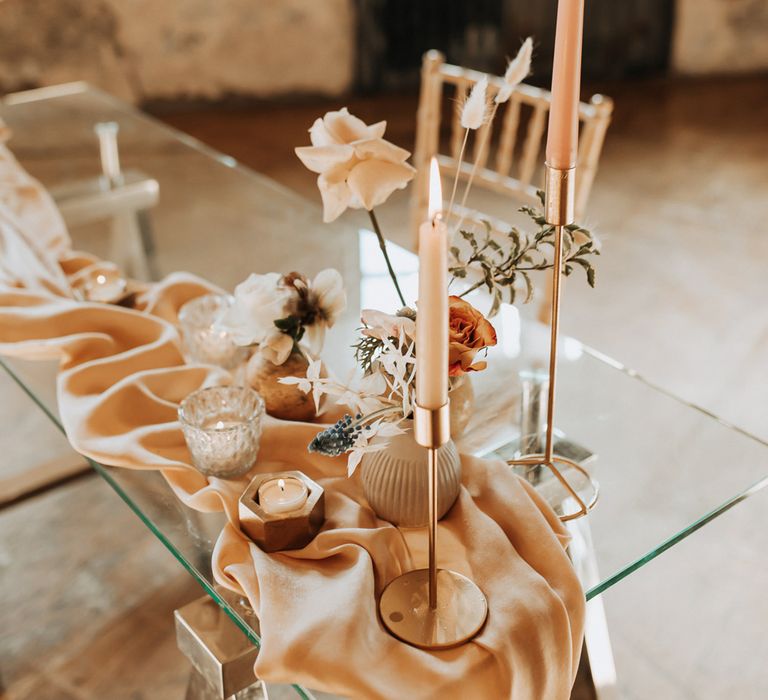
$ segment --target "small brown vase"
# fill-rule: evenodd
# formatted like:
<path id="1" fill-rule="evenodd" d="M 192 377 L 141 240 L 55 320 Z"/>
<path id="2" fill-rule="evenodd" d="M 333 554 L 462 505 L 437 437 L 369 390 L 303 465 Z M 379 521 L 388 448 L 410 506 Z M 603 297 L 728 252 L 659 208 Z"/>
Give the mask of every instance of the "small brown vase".
<path id="1" fill-rule="evenodd" d="M 266 412 L 273 417 L 294 421 L 312 421 L 316 415 L 315 406 L 311 393 L 304 393 L 294 384 L 283 384 L 278 381 L 285 377 L 305 377 L 309 363 L 307 357 L 295 350 L 282 365 L 276 365 L 257 351 L 249 360 L 246 370 L 246 378 L 249 385 L 261 395 L 265 403 Z"/>
<path id="2" fill-rule="evenodd" d="M 450 403 L 450 420 L 451 436 L 458 439 L 462 434 L 467 426 L 473 414 L 475 403 L 475 395 L 471 381 L 467 375 L 462 375 L 452 380 L 449 393 Z"/>

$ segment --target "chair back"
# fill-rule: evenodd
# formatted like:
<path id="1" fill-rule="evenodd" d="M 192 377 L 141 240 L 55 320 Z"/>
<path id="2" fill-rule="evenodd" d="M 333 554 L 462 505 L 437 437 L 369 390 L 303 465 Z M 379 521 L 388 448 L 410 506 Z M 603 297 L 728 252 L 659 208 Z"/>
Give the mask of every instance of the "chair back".
<path id="1" fill-rule="evenodd" d="M 486 74 L 447 63 L 442 53 L 433 50 L 426 53 L 423 59 L 414 156 L 414 164 L 417 170 L 411 201 L 411 224 L 415 236 L 420 223 L 426 219 L 428 202 L 429 159 L 437 155 L 442 174 L 452 182 L 458 170 L 460 181 L 468 181 L 475 162 L 478 166 L 472 186 L 512 196 L 521 204 L 537 203 L 536 190 L 543 188 L 544 174 L 542 152 L 551 101 L 551 92 L 525 84 L 518 85 L 507 102 L 500 106 L 492 124 L 486 124 L 471 134 L 459 169 L 459 156 L 465 132 L 460 123 L 461 108 L 470 90 Z M 579 104 L 579 147 L 575 209 L 577 222 L 583 214 L 597 169 L 606 131 L 610 122 L 613 106 L 611 98 L 595 94 L 588 103 Z M 504 225 L 498 219 L 454 206 L 454 213 L 468 221 L 490 220 L 495 227 Z M 488 97 L 491 101 L 503 84 L 501 77 L 488 76 Z M 450 126 L 444 124 L 443 113 L 450 119 Z M 456 200 L 461 201 L 461 186 Z"/>

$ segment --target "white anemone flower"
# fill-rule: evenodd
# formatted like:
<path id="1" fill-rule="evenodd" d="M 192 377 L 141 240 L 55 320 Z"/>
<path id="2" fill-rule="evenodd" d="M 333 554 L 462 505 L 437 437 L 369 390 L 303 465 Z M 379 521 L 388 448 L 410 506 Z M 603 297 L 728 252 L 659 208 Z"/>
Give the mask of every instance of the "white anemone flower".
<path id="1" fill-rule="evenodd" d="M 329 268 L 319 272 L 308 286 L 307 293 L 307 302 L 313 322 L 305 325 L 305 338 L 312 354 L 318 355 L 322 349 L 324 342 L 326 330 L 332 327 L 346 308 L 346 294 L 340 273 L 336 269 Z"/>
<path id="2" fill-rule="evenodd" d="M 238 345 L 252 345 L 262 343 L 275 331 L 274 320 L 285 317 L 288 304 L 295 292 L 282 284 L 282 275 L 276 273 L 258 274 L 254 273 L 236 287 L 234 293 L 234 302 L 222 316 L 218 323 L 229 331 Z"/>

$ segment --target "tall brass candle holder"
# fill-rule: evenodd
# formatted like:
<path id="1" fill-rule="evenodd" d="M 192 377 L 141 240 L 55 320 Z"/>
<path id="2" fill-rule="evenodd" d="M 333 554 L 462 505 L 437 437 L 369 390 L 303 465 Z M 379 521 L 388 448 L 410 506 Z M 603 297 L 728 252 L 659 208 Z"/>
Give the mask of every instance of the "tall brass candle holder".
<path id="1" fill-rule="evenodd" d="M 449 402 L 437 409 L 427 409 L 417 405 L 414 412 L 414 432 L 417 443 L 427 448 L 428 466 L 429 532 L 429 549 L 428 568 L 408 572 L 391 581 L 382 593 L 379 603 L 379 612 L 383 623 L 390 633 L 401 640 L 418 648 L 436 650 L 458 646 L 474 637 L 484 624 L 488 613 L 487 601 L 481 590 L 467 577 L 448 569 L 437 569 L 436 560 L 437 538 L 437 450 L 450 439 Z"/>
<path id="2" fill-rule="evenodd" d="M 599 489 L 597 484 L 583 467 L 573 460 L 554 454 L 553 445 L 555 396 L 561 291 L 561 281 L 563 266 L 563 228 L 574 222 L 575 176 L 576 168 L 558 169 L 546 164 L 545 203 L 545 218 L 548 224 L 554 227 L 554 258 L 553 262 L 548 393 L 546 433 L 544 453 L 525 455 L 517 459 L 508 460 L 508 464 L 526 466 L 533 469 L 547 467 L 563 488 L 565 493 L 557 506 L 562 509 L 560 520 L 567 521 L 584 516 L 593 508 L 598 499 Z M 565 470 L 572 472 L 583 482 L 580 491 L 572 485 L 564 473 Z M 567 512 L 561 503 L 572 498 L 575 508 Z M 558 465 L 563 466 L 562 472 Z"/>

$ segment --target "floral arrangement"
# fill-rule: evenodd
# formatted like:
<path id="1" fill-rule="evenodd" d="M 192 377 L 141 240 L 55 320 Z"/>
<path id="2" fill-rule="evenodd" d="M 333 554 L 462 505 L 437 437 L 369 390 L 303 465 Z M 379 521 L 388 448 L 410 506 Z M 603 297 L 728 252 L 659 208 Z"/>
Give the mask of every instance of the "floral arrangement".
<path id="1" fill-rule="evenodd" d="M 260 353 L 277 366 L 283 364 L 293 352 L 301 352 L 300 343 L 304 340 L 311 356 L 318 357 L 321 351 L 327 329 L 331 328 L 346 306 L 346 295 L 341 276 L 336 269 L 324 269 L 311 281 L 301 273 L 293 272 L 283 275 L 279 273 L 253 274 L 236 287 L 232 304 L 217 324 L 231 334 L 237 344 L 245 346 L 258 346 Z"/>
<path id="2" fill-rule="evenodd" d="M 317 412 L 324 397 L 350 410 L 332 426 L 314 436 L 308 450 L 332 456 L 347 454 L 350 476 L 365 454 L 385 448 L 385 439 L 403 432 L 402 422 L 412 415 L 415 399 L 416 356 L 419 348 L 415 322 L 417 311 L 405 301 L 374 212 L 395 190 L 405 188 L 416 173 L 406 161 L 411 154 L 385 140 L 386 121 L 368 125 L 344 108 L 316 120 L 309 130 L 311 146 L 296 148 L 296 155 L 317 177 L 326 223 L 336 219 L 349 207 L 366 209 L 402 307 L 393 314 L 371 309 L 362 311 L 360 336 L 353 347 L 361 374 L 357 380 L 346 383 L 321 374 L 320 360 L 311 361 L 305 377 L 284 377 L 280 381 L 312 395 Z M 514 303 L 521 288 L 527 303 L 533 297 L 532 273 L 553 268 L 551 257 L 555 231 L 535 207 L 522 207 L 520 211 L 529 217 L 535 229 L 526 233 L 514 227 L 501 236 L 488 224 L 479 232 L 462 228 L 462 218 L 451 232 L 449 268 L 451 277 L 449 295 L 449 372 L 451 385 L 462 375 L 485 369 L 487 362 L 482 356 L 497 340 L 491 321 L 503 302 Z M 490 102 L 487 96 L 487 79 L 478 80 L 461 109 L 461 124 L 465 131 L 459 157 L 461 164 L 470 133 L 493 121 L 498 109 L 530 71 L 532 40 L 527 39 L 505 73 L 503 86 Z M 568 275 L 579 266 L 585 271 L 589 285 L 594 286 L 596 276 L 590 257 L 599 254 L 599 243 L 587 229 L 573 224 L 564 230 L 564 273 Z M 298 342 L 297 334 L 314 327 L 297 311 L 272 322 L 279 332 Z M 493 300 L 487 318 L 464 298 L 478 288 L 485 288 Z M 273 338 L 274 330 L 261 324 L 262 342 L 283 352 L 288 341 Z M 458 194 L 458 167 L 445 219 L 450 222 L 454 203 Z M 478 163 L 474 163 L 460 202 L 465 205 Z M 264 300 L 261 315 L 275 316 L 270 300 Z M 311 318 L 333 319 L 333 313 L 325 311 Z M 491 128 L 482 130 L 480 138 L 488 138 Z M 332 324 L 322 321 L 320 326 L 323 330 Z"/>
<path id="3" fill-rule="evenodd" d="M 379 450 L 386 446 L 385 442 L 372 442 L 373 437 L 390 437 L 403 432 L 398 424 L 412 414 L 415 401 L 416 335 L 415 310 L 405 307 L 393 315 L 374 310 L 364 310 L 361 315 L 363 325 L 360 338 L 355 346 L 355 356 L 363 375 L 356 383 L 345 384 L 332 377 L 321 377 L 321 361 L 311 362 L 305 377 L 289 377 L 281 379 L 282 383 L 293 384 L 306 393 L 312 393 L 318 413 L 322 397 L 328 397 L 354 411 L 355 415 L 346 414 L 332 426 L 318 434 L 308 447 L 311 451 L 333 456 L 348 453 L 348 471 L 351 476 L 365 453 Z M 495 330 L 489 321 L 467 301 L 452 295 L 449 299 L 449 375 L 455 379 L 469 372 L 483 370 L 487 364 L 477 358 L 478 353 L 496 344 Z"/>

